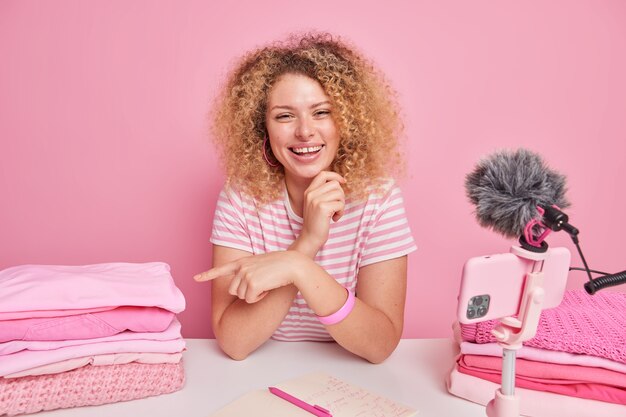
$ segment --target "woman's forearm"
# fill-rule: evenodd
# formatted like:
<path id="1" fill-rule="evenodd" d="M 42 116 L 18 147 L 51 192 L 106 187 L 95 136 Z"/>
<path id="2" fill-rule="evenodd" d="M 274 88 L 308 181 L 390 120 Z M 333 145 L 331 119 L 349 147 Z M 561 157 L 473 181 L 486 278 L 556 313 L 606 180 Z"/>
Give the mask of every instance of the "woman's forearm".
<path id="1" fill-rule="evenodd" d="M 338 343 L 347 350 L 373 363 L 380 363 L 390 356 L 399 343 L 402 331 L 402 325 L 396 325 L 382 312 L 357 299 L 353 311 L 341 322 L 335 325 L 327 326 L 327 330 Z"/>
<path id="2" fill-rule="evenodd" d="M 345 319 L 339 323 L 325 327 L 330 334 L 343 348 L 373 363 L 380 363 L 391 354 L 399 342 L 403 325 L 402 321 L 394 323 L 384 312 L 369 305 L 357 298 L 354 308 Z M 332 314 L 341 308 L 346 301 L 347 295 L 345 288 L 338 284 L 323 268 L 313 263 L 306 269 L 308 277 L 298 280 L 296 284 L 310 308 L 319 316 L 326 316 Z"/>
<path id="3" fill-rule="evenodd" d="M 295 286 L 291 285 L 270 291 L 263 299 L 258 302 L 250 304 L 243 300 L 237 299 L 230 304 L 219 318 L 214 321 L 214 332 L 220 346 L 226 354 L 236 360 L 242 360 L 268 340 L 286 316 L 298 290 Z"/>

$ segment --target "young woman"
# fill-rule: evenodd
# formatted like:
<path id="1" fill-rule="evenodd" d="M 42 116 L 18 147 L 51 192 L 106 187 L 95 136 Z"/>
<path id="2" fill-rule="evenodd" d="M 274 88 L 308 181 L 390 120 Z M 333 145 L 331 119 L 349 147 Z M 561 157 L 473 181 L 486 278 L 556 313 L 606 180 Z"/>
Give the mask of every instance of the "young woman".
<path id="1" fill-rule="evenodd" d="M 214 109 L 214 136 L 227 172 L 227 184 L 219 196 L 211 240 L 213 244 L 213 268 L 195 277 L 198 281 L 212 280 L 212 322 L 215 335 L 222 349 L 234 359 L 243 359 L 270 338 L 287 341 L 294 340 L 335 341 L 349 351 L 374 363 L 384 361 L 396 347 L 402 334 L 407 272 L 407 255 L 416 248 L 406 219 L 401 192 L 390 177 L 402 163 L 397 146 L 402 129 L 393 92 L 372 64 L 345 43 L 327 34 L 316 34 L 297 37 L 253 51 L 243 57 L 232 72 Z"/>

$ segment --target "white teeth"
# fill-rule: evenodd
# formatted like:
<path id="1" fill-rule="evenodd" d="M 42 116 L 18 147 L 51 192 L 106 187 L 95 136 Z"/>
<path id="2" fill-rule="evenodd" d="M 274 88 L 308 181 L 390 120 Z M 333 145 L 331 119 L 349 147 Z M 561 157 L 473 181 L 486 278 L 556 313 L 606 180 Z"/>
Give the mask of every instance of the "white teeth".
<path id="1" fill-rule="evenodd" d="M 293 152 L 300 154 L 310 153 L 312 152 L 316 152 L 322 149 L 322 146 L 317 146 L 313 147 L 297 148 L 292 148 Z"/>

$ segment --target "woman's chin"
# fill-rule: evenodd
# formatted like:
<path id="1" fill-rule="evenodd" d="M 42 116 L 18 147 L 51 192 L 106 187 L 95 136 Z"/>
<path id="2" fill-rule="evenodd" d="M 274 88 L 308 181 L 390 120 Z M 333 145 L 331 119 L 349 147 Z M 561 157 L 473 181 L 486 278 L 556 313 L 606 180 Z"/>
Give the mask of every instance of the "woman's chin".
<path id="1" fill-rule="evenodd" d="M 290 177 L 295 180 L 311 180 L 323 171 L 328 170 L 328 167 L 325 168 L 320 166 L 311 166 L 303 167 L 301 166 L 296 168 L 286 169 L 286 175 Z"/>

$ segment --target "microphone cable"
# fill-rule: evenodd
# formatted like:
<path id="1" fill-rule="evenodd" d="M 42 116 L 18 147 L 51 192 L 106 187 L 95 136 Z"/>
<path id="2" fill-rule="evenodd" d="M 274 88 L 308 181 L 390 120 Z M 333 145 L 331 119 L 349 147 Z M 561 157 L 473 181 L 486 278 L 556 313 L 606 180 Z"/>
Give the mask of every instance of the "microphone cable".
<path id="1" fill-rule="evenodd" d="M 626 270 L 625 270 L 615 274 L 608 274 L 604 276 L 592 279 L 584 284 L 584 287 L 587 292 L 592 295 L 598 290 L 626 283 Z"/>
<path id="2" fill-rule="evenodd" d="M 588 294 L 592 295 L 599 290 L 610 287 L 626 283 L 626 270 L 613 274 L 603 272 L 589 269 L 588 265 L 581 250 L 578 239 L 577 234 L 570 234 L 572 240 L 576 247 L 580 257 L 584 265 L 584 268 L 572 267 L 569 270 L 575 270 L 586 271 L 589 281 L 584 284 L 584 289 Z M 595 273 L 603 275 L 603 276 L 596 278 L 591 277 L 591 273 Z"/>

